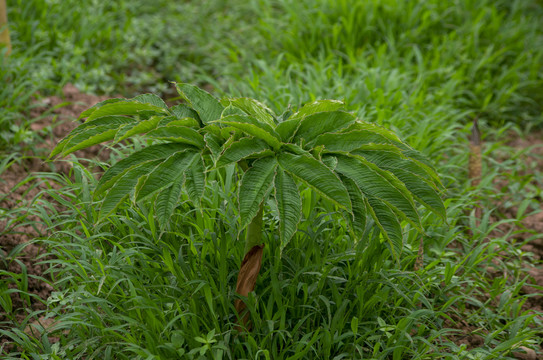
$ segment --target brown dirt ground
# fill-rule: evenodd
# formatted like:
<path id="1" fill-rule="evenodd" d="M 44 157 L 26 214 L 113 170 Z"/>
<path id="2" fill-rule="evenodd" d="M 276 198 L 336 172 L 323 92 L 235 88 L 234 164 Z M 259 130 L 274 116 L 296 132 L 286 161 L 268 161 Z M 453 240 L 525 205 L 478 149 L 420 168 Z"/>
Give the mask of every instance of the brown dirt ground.
<path id="1" fill-rule="evenodd" d="M 31 110 L 30 117 L 37 120 L 31 124 L 31 130 L 46 135 L 49 127 L 54 123 L 55 125 L 48 139 L 34 150 L 37 155 L 32 152 L 22 161 L 14 163 L 0 175 L 0 209 L 8 212 L 17 211 L 18 221 L 9 221 L 10 216 L 0 217 L 0 269 L 15 274 L 21 274 L 24 266 L 28 275 L 28 291 L 30 298 L 21 296 L 16 292 L 10 294 L 13 310 L 13 318 L 19 323 L 23 322 L 31 311 L 45 310 L 44 301 L 50 296 L 53 289 L 47 276 L 42 276 L 46 266 L 38 264 L 36 259 L 43 252 L 40 246 L 30 242 L 34 238 L 46 235 L 46 229 L 38 217 L 26 213 L 25 209 L 39 192 L 48 188 L 58 186 L 55 182 L 42 181 L 37 177 L 21 186 L 17 186 L 31 174 L 52 171 L 52 164 L 43 160 L 55 144 L 77 126 L 78 122 L 73 121 L 81 112 L 98 102 L 106 99 L 106 97 L 99 97 L 80 93 L 73 85 L 66 85 L 63 89 L 63 97 L 53 96 L 36 100 L 35 107 Z M 105 159 L 109 154 L 98 145 L 75 153 L 84 158 L 98 157 Z M 68 174 L 70 170 L 70 162 L 55 161 L 54 165 L 57 172 Z M 11 328 L 11 319 L 0 308 L 0 329 Z M 8 282 L 8 289 L 17 289 L 18 285 L 12 281 L 10 276 L 2 275 L 0 281 Z M 29 319 L 29 324 L 40 322 L 43 326 L 52 321 L 42 317 Z M 3 258 L 22 243 L 25 247 L 11 257 Z M 0 337 L 0 345 L 8 340 Z M 55 107 L 67 103 L 65 106 Z M 53 199 L 47 199 L 53 203 Z"/>
<path id="2" fill-rule="evenodd" d="M 522 311 L 536 315 L 543 323 L 543 258 L 543 194 L 540 193 L 534 200 L 538 201 L 540 205 L 539 211 L 528 211 L 519 224 L 508 223 L 500 225 L 489 234 L 488 238 L 498 238 L 507 233 L 511 234 L 507 241 L 524 244 L 520 247 L 523 252 L 532 254 L 532 262 L 524 262 L 522 268 L 525 276 L 529 275 L 529 279 L 521 289 L 520 293 L 529 296 L 522 306 Z M 493 160 L 500 162 L 508 160 L 517 162 L 512 168 L 522 168 L 526 169 L 514 176 L 530 178 L 529 183 L 536 188 L 543 189 L 543 133 L 539 132 L 523 138 L 518 137 L 514 132 L 510 134 L 503 150 L 487 155 L 492 156 Z M 496 215 L 490 217 L 490 222 L 495 223 L 505 219 L 515 219 L 519 208 L 514 199 L 514 189 L 510 188 L 508 168 L 499 172 L 492 182 L 493 191 L 499 195 L 486 207 L 496 209 Z M 460 330 L 459 333 L 448 337 L 457 345 L 465 345 L 468 350 L 484 345 L 484 337 L 489 333 L 481 328 L 481 324 L 470 323 L 467 314 L 450 314 L 452 321 L 446 319 L 444 327 Z M 538 352 L 522 346 L 513 354 L 517 359 L 528 360 L 543 359 L 543 344 L 539 344 Z M 508 276 L 489 266 L 487 273 L 491 279 Z M 501 259 L 494 259 L 493 262 L 510 259 L 511 255 L 504 253 Z M 478 300 L 483 304 L 490 298 L 490 294 L 486 294 Z M 482 310 L 472 306 L 467 306 L 468 312 Z M 497 300 L 492 300 L 490 306 L 497 306 Z M 452 248 L 461 247 L 459 243 L 453 243 Z M 485 211 L 479 211 L 479 217 Z M 524 152 L 520 157 L 515 155 Z"/>
<path id="3" fill-rule="evenodd" d="M 19 275 L 22 269 L 20 263 L 24 265 L 29 276 L 28 283 L 28 292 L 33 295 L 29 301 L 15 292 L 10 294 L 13 305 L 15 321 L 22 322 L 31 311 L 45 310 L 44 301 L 50 296 L 53 289 L 47 276 L 42 276 L 46 266 L 35 263 L 42 250 L 39 246 L 30 242 L 33 238 L 46 235 L 46 230 L 37 217 L 28 214 L 22 221 L 10 222 L 7 217 L 0 217 L 0 269 Z M 82 111 L 105 98 L 80 93 L 73 85 L 67 85 L 63 90 L 63 97 L 54 96 L 40 99 L 39 104 L 32 110 L 30 117 L 40 119 L 31 124 L 31 130 L 46 135 L 48 127 L 55 125 L 48 139 L 38 149 L 42 149 L 42 155 L 47 154 L 57 142 L 77 126 L 78 122 L 74 122 Z M 21 186 L 15 187 L 30 174 L 51 171 L 51 164 L 43 161 L 41 157 L 29 155 L 24 161 L 13 164 L 0 175 L 0 216 L 3 210 L 9 212 L 16 209 L 24 209 L 40 191 L 56 184 L 40 182 L 38 178 Z M 531 276 L 530 280 L 521 290 L 526 294 L 533 294 L 525 304 L 524 309 L 541 315 L 543 311 L 543 298 L 539 287 L 543 287 L 543 238 L 534 238 L 522 246 L 522 250 L 533 253 L 536 261 L 540 265 L 525 264 L 525 272 Z M 471 324 L 461 317 L 454 315 L 452 322 L 447 320 L 445 326 L 460 330 L 460 334 L 449 337 L 458 345 L 466 345 L 469 350 L 483 345 L 483 339 L 476 324 Z M 535 170 L 543 173 L 543 134 L 538 133 L 524 139 L 514 138 L 507 145 L 519 150 L 536 145 L 534 148 L 515 161 L 533 162 Z M 528 239 L 536 234 L 543 234 L 543 211 L 526 216 L 522 222 L 525 231 L 516 233 L 515 240 L 520 241 Z M 86 158 L 98 157 L 106 161 L 110 154 L 98 145 L 75 153 L 80 157 Z M 514 355 L 519 359 L 536 360 L 538 355 L 531 349 L 523 348 Z M 0 310 L 0 329 L 11 329 L 12 319 Z M 69 162 L 55 162 L 55 171 L 68 174 L 70 169 Z M 19 244 L 27 244 L 15 257 L 1 260 Z M 42 318 L 27 319 L 29 324 L 41 323 L 45 327 L 54 320 Z M 517 208 L 503 209 L 506 216 L 515 217 Z M 17 289 L 17 284 L 9 281 L 8 289 Z M 0 337 L 0 346 L 9 340 Z M 495 186 L 505 186 L 497 178 Z M 0 274 L 0 281 L 6 281 L 7 276 Z M 65 106 L 55 107 L 67 102 Z"/>

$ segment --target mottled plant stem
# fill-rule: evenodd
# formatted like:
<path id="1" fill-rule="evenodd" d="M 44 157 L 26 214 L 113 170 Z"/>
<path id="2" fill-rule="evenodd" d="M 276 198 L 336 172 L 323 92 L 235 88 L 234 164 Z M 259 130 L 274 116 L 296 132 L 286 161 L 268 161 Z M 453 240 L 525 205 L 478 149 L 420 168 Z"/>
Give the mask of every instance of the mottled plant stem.
<path id="1" fill-rule="evenodd" d="M 6 0 L 0 0 L 0 43 L 6 46 L 7 50 L 5 55 L 8 56 L 11 52 L 11 44 L 9 32 L 8 28 L 7 7 Z"/>
<path id="2" fill-rule="evenodd" d="M 248 226 L 246 231 L 245 246 L 245 255 L 240 266 L 240 270 L 238 274 L 236 289 L 236 293 L 244 297 L 248 296 L 250 292 L 254 291 L 257 278 L 261 267 L 263 250 L 264 246 L 262 243 L 262 230 L 264 202 L 260 206 L 259 211 Z M 235 300 L 235 308 L 240 319 L 240 324 L 250 329 L 249 315 L 246 311 L 246 305 L 242 299 Z M 247 171 L 248 166 L 244 163 L 240 163 L 240 167 L 245 171 Z M 237 329 L 241 331 L 241 325 Z"/>

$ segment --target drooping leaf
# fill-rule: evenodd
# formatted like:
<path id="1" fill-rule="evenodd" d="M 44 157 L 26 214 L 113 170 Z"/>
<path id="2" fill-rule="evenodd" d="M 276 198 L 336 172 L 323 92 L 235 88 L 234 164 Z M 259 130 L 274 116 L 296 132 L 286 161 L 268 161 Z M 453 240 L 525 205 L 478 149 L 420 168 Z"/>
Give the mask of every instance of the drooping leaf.
<path id="1" fill-rule="evenodd" d="M 198 121 L 200 118 L 197 112 L 193 109 L 185 104 L 178 104 L 180 105 L 173 106 L 169 109 L 171 114 L 174 115 L 177 119 L 192 118 Z"/>
<path id="2" fill-rule="evenodd" d="M 408 170 L 428 180 L 431 184 L 437 186 L 435 187 L 442 186 L 438 176 L 435 170 L 427 160 L 423 161 L 419 161 L 425 159 L 423 155 L 416 151 L 410 148 L 405 143 L 368 143 L 349 151 L 354 154 L 368 155 L 372 154 L 372 162 L 379 162 L 379 166 L 394 167 L 408 167 Z"/>
<path id="3" fill-rule="evenodd" d="M 73 130 L 65 138 L 61 140 L 53 150 L 50 157 L 52 157 L 62 152 L 66 149 L 67 150 L 80 142 L 84 141 L 87 137 L 90 138 L 97 133 L 93 128 L 102 127 L 101 130 L 108 129 L 119 129 L 125 125 L 131 124 L 138 121 L 135 119 L 122 116 L 107 116 L 96 119 L 92 121 L 83 123 Z M 75 136 L 79 136 L 76 141 L 71 141 Z M 65 146 L 70 143 L 68 147 Z M 86 134 L 88 135 L 81 135 Z"/>
<path id="4" fill-rule="evenodd" d="M 245 228 L 258 213 L 260 206 L 273 184 L 277 162 L 274 157 L 267 157 L 256 160 L 250 168 L 243 175 L 239 189 L 239 200 L 241 224 L 241 228 Z"/>
<path id="5" fill-rule="evenodd" d="M 104 126 L 110 126 L 114 127 L 116 125 L 119 127 L 123 125 L 136 123 L 138 120 L 134 118 L 123 116 L 104 116 L 90 121 L 86 121 L 86 122 L 79 125 L 74 129 L 71 132 L 67 137 L 68 138 L 72 136 L 83 132 L 88 129 L 93 127 Z"/>
<path id="6" fill-rule="evenodd" d="M 145 120 L 141 120 L 135 123 L 132 123 L 126 126 L 119 130 L 115 137 L 114 142 L 117 143 L 134 135 L 148 132 L 156 128 L 158 124 L 164 117 L 162 116 L 153 116 L 149 119 Z"/>
<path id="7" fill-rule="evenodd" d="M 177 118 L 173 116 L 169 116 L 164 118 L 159 122 L 158 127 L 167 126 L 183 126 L 198 129 L 200 128 L 200 125 L 198 121 L 193 118 L 185 117 L 187 118 Z"/>
<path id="8" fill-rule="evenodd" d="M 242 130 L 246 133 L 264 141 L 274 148 L 278 148 L 281 144 L 281 138 L 270 125 L 259 121 L 254 118 L 249 116 L 230 115 L 220 119 L 216 122 L 226 125 Z"/>
<path id="9" fill-rule="evenodd" d="M 114 98 L 112 99 L 107 99 L 103 101 L 97 103 L 86 110 L 82 112 L 78 118 L 78 120 L 89 116 L 95 111 L 99 108 L 107 104 L 111 104 L 112 103 L 126 101 L 126 99 L 118 98 Z"/>
<path id="10" fill-rule="evenodd" d="M 350 218 L 350 222 L 353 230 L 355 234 L 359 237 L 361 237 L 365 230 L 366 226 L 366 216 L 367 216 L 364 196 L 362 192 L 355 182 L 350 179 L 350 178 L 342 176 L 341 179 L 343 183 L 348 191 L 351 200 L 353 212 Z"/>
<path id="11" fill-rule="evenodd" d="M 298 155 L 304 155 L 311 156 L 311 153 L 307 150 L 306 150 L 295 144 L 290 143 L 286 143 L 282 145 L 281 150 L 281 151 L 285 152 L 289 152 Z"/>
<path id="12" fill-rule="evenodd" d="M 248 114 L 239 108 L 234 106 L 231 104 L 229 99 L 223 99 L 221 103 L 225 106 L 224 110 L 221 114 L 221 118 L 232 115 L 246 116 Z"/>
<path id="13" fill-rule="evenodd" d="M 183 182 L 184 174 L 187 169 L 192 163 L 195 157 L 200 155 L 198 153 L 190 151 L 183 151 L 172 155 L 158 164 L 138 186 L 135 196 L 136 200 L 138 201 L 148 196 L 169 186 L 175 182 Z"/>
<path id="14" fill-rule="evenodd" d="M 354 130 L 349 132 L 331 133 L 322 134 L 315 139 L 313 146 L 324 146 L 325 150 L 329 152 L 333 152 L 337 151 L 344 152 L 350 152 L 368 144 L 385 144 L 389 145 L 391 141 L 379 134 L 364 130 Z"/>
<path id="15" fill-rule="evenodd" d="M 279 168 L 275 178 L 275 198 L 279 214 L 279 232 L 281 244 L 281 250 L 286 246 L 296 231 L 297 227 L 302 215 L 302 201 L 296 184 L 293 178 L 289 174 Z"/>
<path id="16" fill-rule="evenodd" d="M 235 163 L 247 157 L 252 156 L 258 154 L 266 155 L 270 155 L 274 154 L 270 150 L 269 146 L 263 141 L 255 138 L 248 138 L 246 137 L 232 143 L 226 148 L 223 151 L 220 155 L 214 167 L 220 167 L 225 166 L 232 163 Z"/>
<path id="17" fill-rule="evenodd" d="M 192 203 L 197 207 L 201 207 L 201 199 L 203 195 L 205 188 L 205 183 L 206 179 L 205 172 L 205 166 L 202 158 L 199 154 L 194 157 L 193 161 L 185 171 L 185 188 L 188 196 Z"/>
<path id="18" fill-rule="evenodd" d="M 276 157 L 282 169 L 305 183 L 320 194 L 340 207 L 350 212 L 353 210 L 347 190 L 336 174 L 321 162 L 307 155 L 296 155 L 288 153 L 281 153 Z"/>
<path id="19" fill-rule="evenodd" d="M 168 108 L 165 102 L 158 96 L 154 94 L 150 93 L 146 94 L 142 94 L 135 97 L 131 100 L 136 101 L 142 103 L 150 104 L 164 109 L 168 109 Z"/>
<path id="20" fill-rule="evenodd" d="M 131 168 L 122 174 L 117 180 L 109 189 L 102 203 L 99 213 L 99 220 L 103 219 L 116 210 L 121 203 L 129 197 L 129 196 L 134 190 L 139 180 L 151 172 L 162 160 L 155 160 L 141 163 Z"/>
<path id="21" fill-rule="evenodd" d="M 159 140 L 164 140 L 188 144 L 195 146 L 199 148 L 204 148 L 205 144 L 203 136 L 195 130 L 191 128 L 183 126 L 167 126 L 158 128 L 147 133 L 147 136 Z"/>
<path id="22" fill-rule="evenodd" d="M 394 143 L 403 144 L 399 137 L 393 132 L 383 127 L 373 123 L 358 120 L 350 125 L 346 131 L 351 131 L 355 130 L 366 131 L 380 135 Z"/>
<path id="23" fill-rule="evenodd" d="M 156 115 L 167 115 L 167 110 L 161 107 L 145 103 L 142 103 L 134 101 L 118 101 L 120 102 L 109 103 L 104 105 L 96 110 L 88 117 L 87 122 L 100 117 L 112 115 L 136 115 L 140 112 L 147 111 L 152 113 L 156 113 Z"/>
<path id="24" fill-rule="evenodd" d="M 402 154 L 382 149 L 359 149 L 353 153 L 362 156 L 382 169 L 387 170 L 394 174 L 398 179 L 404 183 L 408 190 L 412 193 L 416 200 L 432 211 L 433 211 L 444 219 L 446 218 L 446 211 L 443 203 L 437 191 L 436 185 L 426 171 L 426 169 L 417 162 L 410 159 L 404 158 Z"/>
<path id="25" fill-rule="evenodd" d="M 175 208 L 179 201 L 182 192 L 183 182 L 179 181 L 177 182 L 173 182 L 171 186 L 162 190 L 157 197 L 155 204 L 155 211 L 159 225 L 163 228 L 169 220 Z"/>
<path id="26" fill-rule="evenodd" d="M 273 116 L 273 111 L 265 105 L 258 101 L 254 99 L 248 98 L 236 98 L 234 99 L 229 99 L 230 104 L 242 110 L 247 114 L 257 119 L 258 121 L 266 123 L 271 126 L 275 128 L 275 124 Z"/>
<path id="27" fill-rule="evenodd" d="M 403 237 L 401 225 L 394 211 L 384 202 L 372 196 L 368 196 L 365 200 L 366 200 L 367 209 L 370 214 L 381 231 L 384 237 L 387 241 L 394 259 L 399 260 L 399 257 L 403 249 Z"/>
<path id="28" fill-rule="evenodd" d="M 422 230 L 419 216 L 411 195 L 404 184 L 387 171 L 379 169 L 376 165 L 369 162 L 361 157 L 355 157 L 339 155 L 337 157 L 338 161 L 336 171 L 353 180 L 367 198 L 373 197 L 385 203 L 398 211 L 398 214 L 414 225 L 417 229 Z"/>
<path id="29" fill-rule="evenodd" d="M 325 133 L 338 131 L 346 127 L 355 122 L 355 116 L 349 113 L 341 111 L 335 111 L 331 112 L 326 112 L 309 115 L 302 119 L 299 127 L 293 140 L 298 141 L 303 138 L 306 144 L 311 142 L 318 136 Z"/>
<path id="30" fill-rule="evenodd" d="M 406 148 L 402 148 L 402 154 L 413 161 L 417 162 L 418 165 L 425 169 L 426 173 L 431 177 L 436 185 L 440 185 L 442 188 L 442 185 L 438 175 L 430 161 L 421 153 L 407 146 L 404 147 Z"/>
<path id="31" fill-rule="evenodd" d="M 91 127 L 80 133 L 70 138 L 64 145 L 62 151 L 62 156 L 65 156 L 78 150 L 97 144 L 107 141 L 112 140 L 119 129 L 119 125 L 101 125 L 103 126 Z"/>
<path id="32" fill-rule="evenodd" d="M 212 121 L 219 119 L 223 110 L 223 106 L 209 93 L 193 85 L 184 83 L 176 83 L 176 87 L 179 93 L 198 114 L 203 123 L 206 124 Z"/>
<path id="33" fill-rule="evenodd" d="M 158 160 L 164 159 L 175 153 L 196 148 L 184 144 L 174 143 L 168 144 L 152 145 L 134 153 L 118 162 L 106 171 L 98 183 L 94 196 L 97 197 L 110 188 L 126 171 L 143 163 Z"/>
<path id="34" fill-rule="evenodd" d="M 337 100 L 318 100 L 313 102 L 306 104 L 301 108 L 296 113 L 291 116 L 291 118 L 303 118 L 307 116 L 322 112 L 331 112 L 335 111 L 340 110 L 345 106 L 344 102 Z"/>

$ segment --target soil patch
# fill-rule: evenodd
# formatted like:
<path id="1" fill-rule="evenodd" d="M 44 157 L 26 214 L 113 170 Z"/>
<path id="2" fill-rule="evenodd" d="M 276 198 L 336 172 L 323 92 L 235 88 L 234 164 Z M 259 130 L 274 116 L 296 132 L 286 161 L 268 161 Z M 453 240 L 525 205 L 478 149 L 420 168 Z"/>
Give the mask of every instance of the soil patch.
<path id="1" fill-rule="evenodd" d="M 56 183 L 41 179 L 36 173 L 53 171 L 68 174 L 70 170 L 70 163 L 65 161 L 46 162 L 44 160 L 56 143 L 78 125 L 77 119 L 81 112 L 98 102 L 107 98 L 80 93 L 74 85 L 66 85 L 63 89 L 63 97 L 53 96 L 36 100 L 33 108 L 30 113 L 31 118 L 38 119 L 31 124 L 31 130 L 39 133 L 47 140 L 28 153 L 23 158 L 13 163 L 0 173 L 0 284 L 4 284 L 4 294 L 10 294 L 4 299 L 7 304 L 11 303 L 11 310 L 0 307 L 0 329 L 9 329 L 23 321 L 47 323 L 52 320 L 43 318 L 27 318 L 30 313 L 45 309 L 45 302 L 53 290 L 49 277 L 42 275 L 47 268 L 39 263 L 43 249 L 33 239 L 47 235 L 47 230 L 36 215 L 32 215 L 28 210 L 32 200 L 41 191 L 48 188 L 59 188 Z M 79 157 L 90 158 L 98 156 L 106 160 L 110 154 L 102 147 L 96 146 L 76 153 Z M 8 340 L 4 338 L 0 338 L 0 346 Z M 47 199 L 51 204 L 55 204 L 54 199 Z"/>
<path id="2" fill-rule="evenodd" d="M 524 252 L 524 256 L 521 270 L 528 279 L 521 289 L 520 294 L 526 296 L 522 307 L 523 311 L 536 315 L 543 324 L 543 298 L 541 289 L 543 288 L 543 200 L 543 192 L 533 191 L 529 200 L 528 195 L 530 186 L 534 189 L 543 189 L 543 133 L 536 133 L 523 138 L 512 135 L 505 145 L 503 150 L 490 155 L 499 163 L 508 161 L 507 166 L 493 179 L 492 183 L 499 200 L 487 206 L 496 210 L 491 217 L 491 222 L 496 223 L 508 219 L 517 219 L 521 206 L 522 201 L 531 200 L 530 205 L 525 208 L 519 222 L 501 224 L 489 234 L 489 238 L 498 238 L 509 232 L 508 241 L 513 242 Z M 459 329 L 458 333 L 448 337 L 457 345 L 464 345 L 468 350 L 476 348 L 484 345 L 484 336 L 489 335 L 477 324 L 469 323 L 466 319 L 455 314 L 449 314 L 452 320 L 446 320 L 444 326 L 448 328 Z M 513 352 L 513 356 L 518 359 L 533 360 L 540 359 L 543 354 L 543 345 L 538 345 L 537 352 L 524 346 Z M 498 272 L 491 263 L 487 271 L 487 276 L 494 278 L 503 277 L 504 273 Z M 494 262 L 506 261 L 513 255 L 504 253 Z M 516 189 L 519 177 L 524 179 L 524 188 Z M 486 293 L 486 298 L 479 299 L 481 303 L 485 303 L 490 295 Z M 511 175 L 509 167 L 519 172 Z M 453 247 L 459 247 L 459 243 L 452 243 Z M 497 306 L 491 302 L 491 306 Z"/>

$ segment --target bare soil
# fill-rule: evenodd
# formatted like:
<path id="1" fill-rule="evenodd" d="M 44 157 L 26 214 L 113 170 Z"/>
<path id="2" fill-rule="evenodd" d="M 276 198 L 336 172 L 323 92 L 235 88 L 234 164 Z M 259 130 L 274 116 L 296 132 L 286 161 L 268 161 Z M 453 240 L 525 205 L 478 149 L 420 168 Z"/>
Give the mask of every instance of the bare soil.
<path id="1" fill-rule="evenodd" d="M 13 322 L 21 324 L 25 321 L 29 324 L 38 322 L 43 325 L 51 324 L 51 319 L 46 319 L 42 316 L 27 318 L 30 313 L 45 309 L 45 302 L 53 290 L 48 276 L 43 275 L 46 267 L 38 262 L 45 260 L 39 258 L 43 253 L 43 249 L 33 239 L 46 235 L 47 230 L 38 217 L 27 212 L 27 210 L 35 196 L 43 190 L 58 185 L 50 181 L 42 181 L 39 177 L 31 174 L 54 171 L 69 175 L 70 163 L 65 161 L 48 162 L 44 160 L 58 141 L 79 124 L 76 120 L 82 111 L 106 98 L 81 93 L 72 85 L 65 85 L 62 97 L 53 96 L 36 100 L 29 117 L 39 119 L 31 124 L 31 130 L 39 133 L 47 140 L 28 152 L 23 160 L 13 163 L 0 174 L 0 271 L 6 271 L 11 274 L 0 275 L 0 281 L 5 283 L 12 292 L 9 296 L 12 303 L 12 311 L 9 315 L 0 308 L 0 329 L 12 328 Z M 83 158 L 92 158 L 98 156 L 105 159 L 109 154 L 98 145 L 78 152 L 77 155 Z M 26 290 L 20 280 L 15 283 L 13 279 L 26 272 L 28 283 Z M 22 297 L 18 290 L 31 295 Z M 0 337 L 0 345 L 8 340 Z M 55 204 L 54 200 L 49 198 L 50 204 Z"/>
<path id="2" fill-rule="evenodd" d="M 27 318 L 31 312 L 45 310 L 45 302 L 54 290 L 47 275 L 44 275 L 45 266 L 39 264 L 39 257 L 43 252 L 39 245 L 31 241 L 37 237 L 46 236 L 47 230 L 40 222 L 39 218 L 24 211 L 35 196 L 45 188 L 57 186 L 51 182 L 44 182 L 36 175 L 33 180 L 20 185 L 31 174 L 53 171 L 69 174 L 70 170 L 69 162 L 60 161 L 52 164 L 43 160 L 43 156 L 49 153 L 56 143 L 78 125 L 77 118 L 82 111 L 105 98 L 81 93 L 72 85 L 67 85 L 63 90 L 63 97 L 54 96 L 40 99 L 29 116 L 38 119 L 31 126 L 32 130 L 41 134 L 46 140 L 33 150 L 41 154 L 29 153 L 23 160 L 13 164 L 0 174 L 0 281 L 7 282 L 7 287 L 15 292 L 8 294 L 12 302 L 13 312 L 9 315 L 0 309 L 0 329 L 9 329 L 16 323 L 20 324 L 25 321 L 29 324 L 38 322 L 46 327 L 54 321 L 41 316 Z M 521 226 L 515 225 L 517 230 L 511 241 L 526 242 L 522 247 L 523 251 L 533 253 L 534 263 L 525 263 L 523 267 L 526 274 L 531 276 L 522 289 L 522 293 L 531 295 L 523 306 L 524 310 L 539 314 L 543 323 L 543 297 L 541 296 L 543 284 L 543 238 L 536 235 L 543 235 L 543 211 L 533 213 L 523 219 Z M 543 173 L 543 133 L 538 133 L 524 139 L 512 138 L 507 145 L 519 150 L 531 147 L 530 151 L 515 160 L 532 164 L 531 171 Z M 459 334 L 449 338 L 459 345 L 465 345 L 469 349 L 483 346 L 484 340 L 479 325 L 470 323 L 464 318 L 452 314 L 452 321 L 447 320 L 445 326 L 459 330 Z M 24 269 L 28 275 L 28 287 L 25 292 L 32 295 L 29 297 L 22 296 L 16 291 L 22 284 L 13 281 L 14 276 L 2 275 L 2 270 L 14 274 L 22 274 Z M 110 154 L 99 145 L 75 153 L 82 158 L 98 157 L 106 161 Z M 514 354 L 519 359 L 534 360 L 543 355 L 543 347 L 538 355 L 531 349 L 523 348 Z M 502 209 L 506 217 L 515 218 L 518 207 L 512 206 Z M 507 180 L 497 178 L 494 184 L 498 187 L 507 186 Z M 9 340 L 0 336 L 0 346 Z M 15 211 L 18 219 L 14 222 L 11 216 Z M 13 252 L 19 245 L 23 245 L 22 250 Z M 536 179 L 536 186 L 543 186 Z M 543 210 L 543 198 L 539 200 Z M 502 231 L 511 230 L 501 227 Z M 58 106 L 67 102 L 66 106 Z"/>

